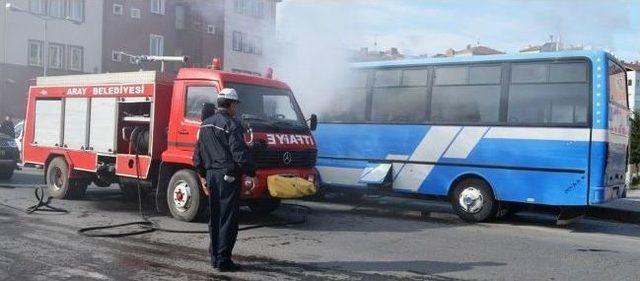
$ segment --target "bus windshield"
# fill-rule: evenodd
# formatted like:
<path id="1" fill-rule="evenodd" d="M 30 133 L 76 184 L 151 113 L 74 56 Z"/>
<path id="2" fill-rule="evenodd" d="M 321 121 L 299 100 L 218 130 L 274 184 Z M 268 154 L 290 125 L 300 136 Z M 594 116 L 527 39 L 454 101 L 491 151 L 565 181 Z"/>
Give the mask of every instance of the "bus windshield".
<path id="1" fill-rule="evenodd" d="M 225 87 L 235 89 L 238 93 L 241 102 L 238 107 L 238 117 L 260 119 L 267 121 L 280 122 L 292 125 L 297 125 L 304 126 L 304 122 L 301 114 L 296 104 L 293 99 L 293 96 L 290 90 L 244 84 L 230 83 L 226 83 Z"/>

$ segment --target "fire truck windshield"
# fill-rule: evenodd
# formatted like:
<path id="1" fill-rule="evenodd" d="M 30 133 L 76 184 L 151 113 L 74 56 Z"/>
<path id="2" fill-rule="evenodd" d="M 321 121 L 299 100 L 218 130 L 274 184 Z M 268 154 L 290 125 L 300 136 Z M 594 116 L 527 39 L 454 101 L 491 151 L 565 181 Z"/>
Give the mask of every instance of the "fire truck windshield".
<path id="1" fill-rule="evenodd" d="M 241 102 L 238 107 L 238 114 L 241 116 L 250 116 L 255 119 L 263 119 L 266 121 L 271 121 L 296 126 L 304 126 L 304 122 L 299 109 L 293 99 L 293 96 L 290 90 L 244 84 L 230 83 L 226 83 L 224 87 L 236 89 Z"/>

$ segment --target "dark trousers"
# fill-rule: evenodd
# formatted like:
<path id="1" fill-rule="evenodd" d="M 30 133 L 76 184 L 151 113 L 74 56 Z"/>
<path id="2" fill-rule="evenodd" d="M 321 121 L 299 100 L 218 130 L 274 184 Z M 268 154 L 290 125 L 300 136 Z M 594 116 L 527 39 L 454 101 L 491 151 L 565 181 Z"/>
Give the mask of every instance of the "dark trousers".
<path id="1" fill-rule="evenodd" d="M 240 181 L 237 177 L 234 182 L 230 183 L 224 180 L 225 171 L 219 170 L 207 170 L 207 183 L 209 191 L 209 204 L 210 212 L 209 229 L 211 242 L 210 247 L 211 261 L 213 265 L 218 265 L 228 263 L 231 259 L 232 251 L 236 241 L 238 230 L 239 203 L 240 193 Z"/>

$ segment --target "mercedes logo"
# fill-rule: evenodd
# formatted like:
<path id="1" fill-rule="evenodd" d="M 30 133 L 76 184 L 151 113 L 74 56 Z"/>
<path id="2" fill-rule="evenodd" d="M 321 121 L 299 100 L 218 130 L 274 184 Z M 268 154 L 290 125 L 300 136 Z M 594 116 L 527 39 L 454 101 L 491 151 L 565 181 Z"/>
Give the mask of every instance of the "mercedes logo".
<path id="1" fill-rule="evenodd" d="M 292 160 L 293 160 L 292 158 L 292 154 L 289 152 L 285 152 L 283 155 L 283 163 L 287 165 L 291 164 Z"/>

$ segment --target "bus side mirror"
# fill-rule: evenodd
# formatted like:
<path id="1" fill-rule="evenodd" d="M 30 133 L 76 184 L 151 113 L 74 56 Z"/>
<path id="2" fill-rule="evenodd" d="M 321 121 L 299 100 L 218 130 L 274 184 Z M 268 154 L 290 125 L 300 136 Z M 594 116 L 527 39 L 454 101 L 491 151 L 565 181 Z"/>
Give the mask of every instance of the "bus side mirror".
<path id="1" fill-rule="evenodd" d="M 309 127 L 311 131 L 315 131 L 317 127 L 317 122 L 318 122 L 316 114 L 311 114 L 309 121 Z"/>

